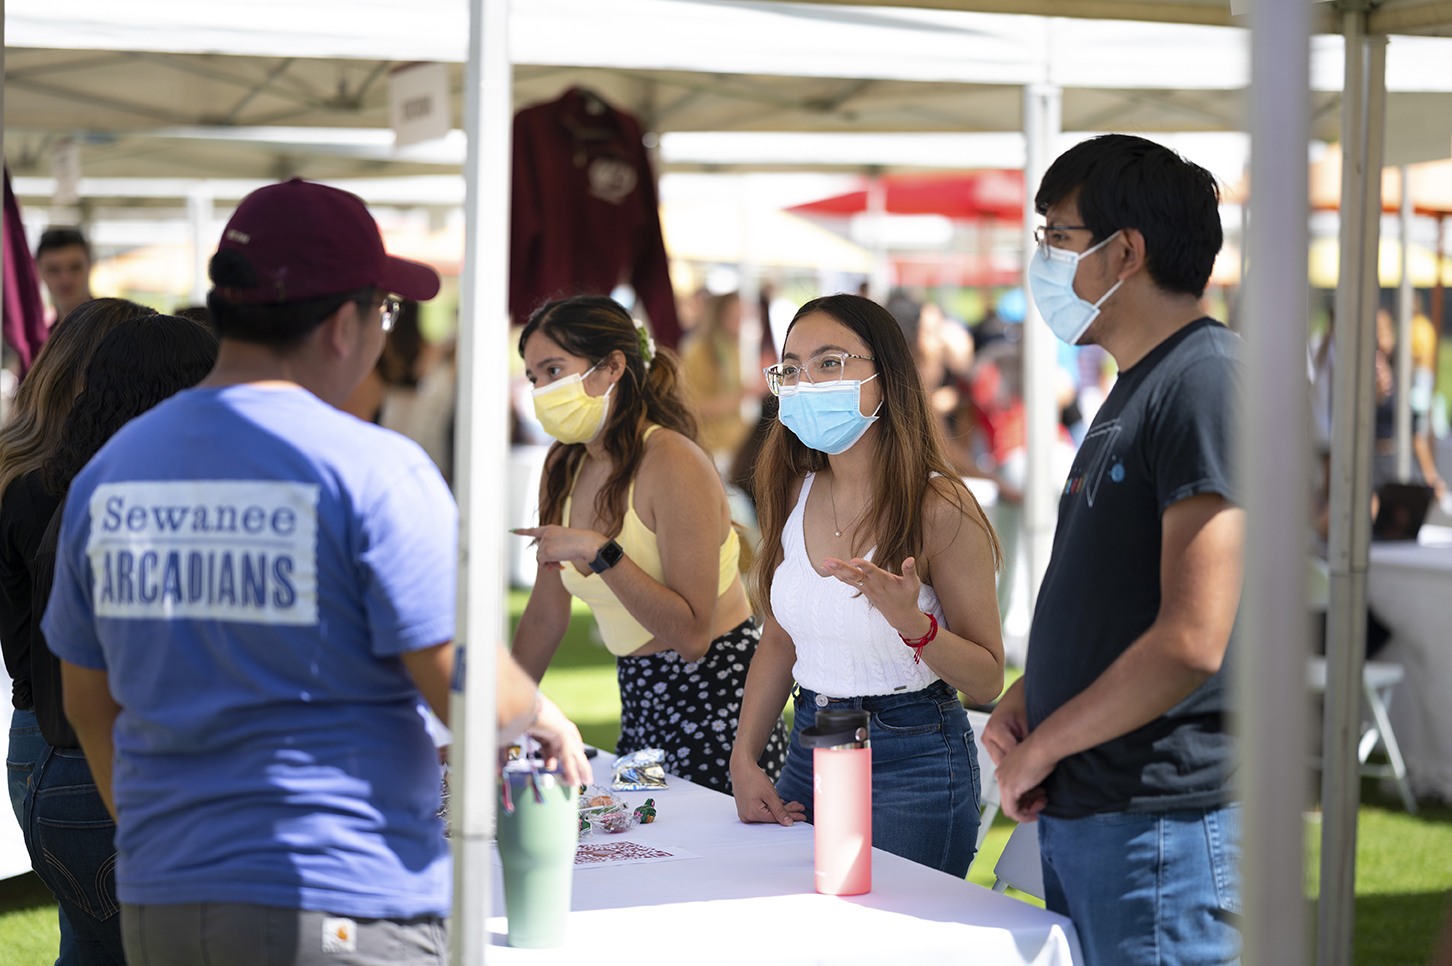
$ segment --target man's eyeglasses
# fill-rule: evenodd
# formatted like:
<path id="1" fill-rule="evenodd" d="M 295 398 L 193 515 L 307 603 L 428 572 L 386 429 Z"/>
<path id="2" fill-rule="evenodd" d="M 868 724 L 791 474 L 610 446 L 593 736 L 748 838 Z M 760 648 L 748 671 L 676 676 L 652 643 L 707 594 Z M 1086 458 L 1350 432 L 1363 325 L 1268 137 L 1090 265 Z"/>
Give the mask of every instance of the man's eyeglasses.
<path id="1" fill-rule="evenodd" d="M 360 319 L 366 318 L 366 314 L 372 311 L 379 311 L 382 331 L 386 334 L 391 331 L 400 313 L 400 301 L 397 297 L 385 296 L 379 301 L 376 296 L 365 296 L 360 293 L 359 297 L 352 299 L 358 307 Z"/>
<path id="2" fill-rule="evenodd" d="M 782 388 L 792 389 L 796 387 L 803 376 L 813 385 L 828 385 L 838 382 L 843 376 L 848 359 L 876 361 L 871 357 L 844 352 L 825 352 L 811 358 L 804 364 L 783 363 L 767 367 L 763 369 L 769 391 L 778 396 Z"/>
<path id="3" fill-rule="evenodd" d="M 381 304 L 380 311 L 382 330 L 386 333 L 390 333 L 400 313 L 400 300 L 392 297 L 385 297 Z"/>
<path id="4" fill-rule="evenodd" d="M 1046 225 L 1035 228 L 1034 239 L 1040 254 L 1047 259 L 1049 247 L 1061 247 L 1069 241 L 1063 233 L 1076 230 L 1091 230 L 1086 225 Z"/>

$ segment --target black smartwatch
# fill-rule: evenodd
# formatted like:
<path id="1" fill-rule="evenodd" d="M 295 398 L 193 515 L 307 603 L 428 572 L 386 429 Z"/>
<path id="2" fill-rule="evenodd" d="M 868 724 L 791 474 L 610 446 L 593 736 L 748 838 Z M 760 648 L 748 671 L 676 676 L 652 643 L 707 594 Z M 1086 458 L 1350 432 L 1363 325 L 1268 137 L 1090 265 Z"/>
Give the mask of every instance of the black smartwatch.
<path id="1" fill-rule="evenodd" d="M 611 539 L 601 547 L 596 557 L 590 564 L 591 570 L 597 574 L 601 573 L 617 564 L 624 556 L 624 551 L 615 540 Z"/>

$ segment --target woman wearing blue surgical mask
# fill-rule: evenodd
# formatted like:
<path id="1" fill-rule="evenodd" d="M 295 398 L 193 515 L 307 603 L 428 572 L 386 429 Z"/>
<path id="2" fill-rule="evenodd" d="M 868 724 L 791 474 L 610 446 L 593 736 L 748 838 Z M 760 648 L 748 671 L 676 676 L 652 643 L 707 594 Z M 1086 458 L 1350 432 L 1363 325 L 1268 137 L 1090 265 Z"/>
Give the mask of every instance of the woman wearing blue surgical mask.
<path id="1" fill-rule="evenodd" d="M 538 680 L 543 676 L 568 626 L 572 595 L 590 605 L 607 648 L 616 656 L 622 708 L 618 754 L 654 747 L 666 750 L 670 772 L 729 793 L 731 754 L 746 676 L 760 634 L 738 571 L 741 544 L 731 521 L 724 488 L 709 457 L 696 442 L 696 420 L 683 394 L 675 354 L 660 348 L 617 302 L 602 296 L 585 296 L 548 303 L 533 314 L 519 341 L 540 424 L 558 441 L 548 453 L 540 493 L 540 527 L 514 531 L 537 540 L 538 576 L 514 638 L 513 655 Z M 769 774 L 779 773 L 785 750 L 785 731 L 779 716 L 752 760 Z"/>
<path id="2" fill-rule="evenodd" d="M 767 617 L 748 679 L 731 767 L 741 821 L 791 823 L 813 817 L 812 755 L 796 742 L 820 709 L 863 709 L 871 712 L 870 736 L 873 752 L 873 846 L 962 877 L 976 850 L 980 797 L 976 744 L 957 691 L 976 704 L 994 700 L 1003 688 L 1003 653 L 995 591 L 1000 545 L 980 506 L 950 467 L 931 407 L 901 329 L 886 310 L 862 296 L 837 295 L 809 301 L 796 315 L 786 335 L 781 363 L 766 370 L 768 385 L 780 398 L 780 415 L 756 464 L 755 487 L 764 545 L 752 569 L 753 590 Z M 754 762 L 788 696 L 795 698 L 795 722 L 783 775 L 774 783 Z"/>

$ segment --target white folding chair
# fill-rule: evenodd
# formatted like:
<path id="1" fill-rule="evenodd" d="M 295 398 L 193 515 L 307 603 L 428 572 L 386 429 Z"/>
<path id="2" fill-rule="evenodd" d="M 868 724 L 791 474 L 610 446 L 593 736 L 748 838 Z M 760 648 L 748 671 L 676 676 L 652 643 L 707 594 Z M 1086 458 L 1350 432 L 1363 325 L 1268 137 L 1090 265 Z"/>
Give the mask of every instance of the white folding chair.
<path id="1" fill-rule="evenodd" d="M 994 869 L 996 880 L 993 891 L 1001 894 L 1011 887 L 1044 901 L 1045 894 L 1038 838 L 1038 822 L 1027 822 L 1016 825 Z"/>
<path id="2" fill-rule="evenodd" d="M 1372 720 L 1362 723 L 1362 732 L 1358 747 L 1360 774 L 1370 777 L 1393 778 L 1408 814 L 1417 815 L 1417 805 L 1410 788 L 1403 757 L 1389 720 L 1388 709 L 1392 691 L 1406 677 L 1403 666 L 1393 662 L 1365 661 L 1363 671 L 1363 695 Z M 1309 689 L 1314 693 L 1325 694 L 1327 671 L 1325 658 L 1313 657 L 1308 661 L 1307 680 Z M 1390 763 L 1386 765 L 1369 765 L 1366 760 L 1379 743 L 1384 746 Z"/>
<path id="3" fill-rule="evenodd" d="M 988 713 L 970 709 L 966 712 L 974 734 L 980 778 L 982 809 L 976 847 L 981 850 L 989 829 L 1000 808 L 1001 800 L 996 775 L 996 767 L 982 740 L 982 735 L 990 716 Z"/>

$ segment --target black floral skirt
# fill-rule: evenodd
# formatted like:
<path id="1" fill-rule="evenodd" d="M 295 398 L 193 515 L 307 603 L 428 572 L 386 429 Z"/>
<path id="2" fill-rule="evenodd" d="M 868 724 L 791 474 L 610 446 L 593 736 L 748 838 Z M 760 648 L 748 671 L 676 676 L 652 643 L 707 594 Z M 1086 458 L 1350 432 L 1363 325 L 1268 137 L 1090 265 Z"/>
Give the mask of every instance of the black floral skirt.
<path id="1" fill-rule="evenodd" d="M 616 752 L 622 755 L 645 748 L 661 748 L 668 754 L 667 771 L 728 794 L 732 791 L 729 763 L 738 723 L 747 670 L 761 635 L 754 618 L 748 620 L 712 641 L 707 653 L 699 662 L 686 662 L 675 650 L 637 657 L 617 657 L 617 673 L 622 701 L 621 732 Z M 788 734 L 780 717 L 758 762 L 773 782 L 779 777 L 785 758 Z"/>

